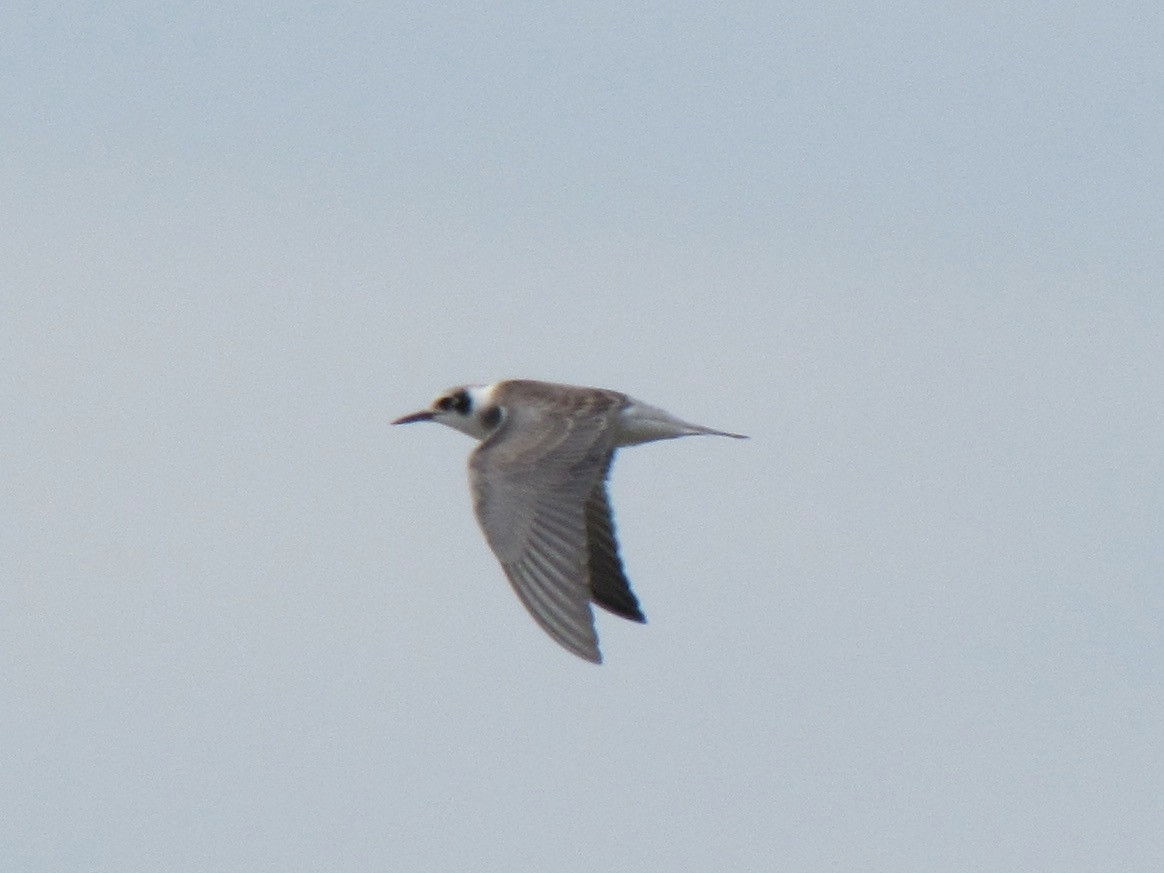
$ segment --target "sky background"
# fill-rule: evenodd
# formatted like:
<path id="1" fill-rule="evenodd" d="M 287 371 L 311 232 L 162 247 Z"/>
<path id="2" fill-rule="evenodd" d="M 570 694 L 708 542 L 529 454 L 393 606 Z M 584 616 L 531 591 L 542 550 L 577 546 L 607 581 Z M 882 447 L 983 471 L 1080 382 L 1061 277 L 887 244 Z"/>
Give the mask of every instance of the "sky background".
<path id="1" fill-rule="evenodd" d="M 10 873 L 401 871 L 1157 871 L 1164 868 L 1164 18 L 1160 3 L 625 3 L 49 3 L 0 9 L 0 854 Z M 522 610 L 475 526 L 463 471 L 471 441 L 447 428 L 388 428 L 451 384 L 533 377 L 620 389 L 696 422 L 751 434 L 751 442 L 685 439 L 621 452 L 611 482 L 624 559 L 650 624 L 598 616 L 606 664 L 596 668 L 559 650 Z"/>

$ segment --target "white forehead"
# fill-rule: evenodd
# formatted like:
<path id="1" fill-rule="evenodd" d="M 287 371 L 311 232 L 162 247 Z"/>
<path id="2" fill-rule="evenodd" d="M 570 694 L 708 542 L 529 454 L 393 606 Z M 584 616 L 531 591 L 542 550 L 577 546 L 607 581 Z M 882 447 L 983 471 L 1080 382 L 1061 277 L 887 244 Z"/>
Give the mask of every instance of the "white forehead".
<path id="1" fill-rule="evenodd" d="M 465 386 L 464 390 L 468 393 L 472 404 L 471 408 L 475 410 L 481 409 L 492 404 L 494 396 L 498 383 L 494 383 L 487 385 L 473 385 Z"/>

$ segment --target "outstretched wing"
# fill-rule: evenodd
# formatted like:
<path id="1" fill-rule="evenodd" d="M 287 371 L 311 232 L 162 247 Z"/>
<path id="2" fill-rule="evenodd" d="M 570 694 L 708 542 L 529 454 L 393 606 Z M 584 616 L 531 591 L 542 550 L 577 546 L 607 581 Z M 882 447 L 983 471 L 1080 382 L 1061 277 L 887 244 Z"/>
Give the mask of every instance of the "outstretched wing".
<path id="1" fill-rule="evenodd" d="M 595 487 L 586 505 L 586 518 L 589 567 L 589 584 L 593 601 L 609 611 L 624 618 L 639 622 L 646 621 L 623 569 L 614 532 L 613 521 L 605 480 L 608 471 L 604 471 L 603 477 Z"/>
<path id="2" fill-rule="evenodd" d="M 590 602 L 592 597 L 604 605 L 623 601 L 614 595 L 619 583 L 603 583 L 603 592 L 612 592 L 608 598 L 590 590 L 591 536 L 602 544 L 600 561 L 603 579 L 611 579 L 611 560 L 618 561 L 602 485 L 614 450 L 614 419 L 626 398 L 614 392 L 579 392 L 566 395 L 567 407 L 558 393 L 552 399 L 538 393 L 536 384 L 506 383 L 509 391 L 531 391 L 528 395 L 509 398 L 505 421 L 470 455 L 469 470 L 476 514 L 488 542 L 522 603 L 542 628 L 561 645 L 582 658 L 597 663 L 601 661 Z M 601 504 L 592 503 L 597 488 Z"/>

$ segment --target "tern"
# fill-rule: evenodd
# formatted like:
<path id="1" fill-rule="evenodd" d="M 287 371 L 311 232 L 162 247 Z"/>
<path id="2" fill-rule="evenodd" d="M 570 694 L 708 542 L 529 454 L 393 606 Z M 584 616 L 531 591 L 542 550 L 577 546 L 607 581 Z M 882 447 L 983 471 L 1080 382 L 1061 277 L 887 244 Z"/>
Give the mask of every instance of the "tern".
<path id="1" fill-rule="evenodd" d="M 617 391 L 525 380 L 506 380 L 487 385 L 470 385 L 453 388 L 440 395 L 427 409 L 396 419 L 394 425 L 434 420 L 481 441 L 469 458 L 469 478 L 475 512 L 485 537 L 522 604 L 548 635 L 573 654 L 593 663 L 602 663 L 591 602 L 627 620 L 646 622 L 619 556 L 606 483 L 616 448 L 693 435 L 712 435 L 743 439 L 743 435 L 692 424 Z"/>

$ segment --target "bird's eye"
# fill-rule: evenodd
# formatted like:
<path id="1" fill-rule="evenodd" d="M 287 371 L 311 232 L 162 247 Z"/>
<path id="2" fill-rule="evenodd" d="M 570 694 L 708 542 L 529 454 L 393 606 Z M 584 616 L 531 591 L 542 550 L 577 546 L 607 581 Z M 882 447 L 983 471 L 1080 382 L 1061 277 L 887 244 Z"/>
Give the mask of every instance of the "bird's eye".
<path id="1" fill-rule="evenodd" d="M 471 402 L 468 393 L 462 390 L 448 395 L 443 396 L 436 401 L 435 405 L 438 410 L 443 411 L 452 411 L 459 414 L 465 414 L 470 410 Z"/>

